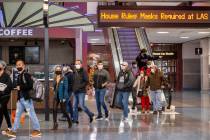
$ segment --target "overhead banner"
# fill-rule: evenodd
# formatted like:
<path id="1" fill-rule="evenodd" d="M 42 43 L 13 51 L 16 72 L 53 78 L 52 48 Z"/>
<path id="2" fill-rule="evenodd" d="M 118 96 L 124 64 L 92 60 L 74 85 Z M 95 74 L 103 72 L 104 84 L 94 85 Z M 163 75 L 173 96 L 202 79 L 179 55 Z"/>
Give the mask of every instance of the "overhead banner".
<path id="1" fill-rule="evenodd" d="M 135 7 L 129 6 L 122 6 L 118 7 L 114 6 L 99 6 L 98 9 L 98 25 L 101 27 L 155 27 L 210 27 L 210 7 L 177 7 L 162 7 L 157 6 L 153 7 L 143 6 L 144 7 L 136 6 Z"/>

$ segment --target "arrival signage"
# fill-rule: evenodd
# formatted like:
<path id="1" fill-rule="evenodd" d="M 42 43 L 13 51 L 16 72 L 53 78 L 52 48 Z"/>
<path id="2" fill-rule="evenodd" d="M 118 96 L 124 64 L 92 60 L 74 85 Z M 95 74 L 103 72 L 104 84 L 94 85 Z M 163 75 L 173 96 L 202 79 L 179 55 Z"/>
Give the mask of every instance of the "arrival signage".
<path id="1" fill-rule="evenodd" d="M 145 7 L 135 6 L 136 7 L 128 6 L 99 6 L 98 9 L 98 23 L 100 27 L 154 27 L 210 27 L 210 7 L 169 7 L 158 7 L 160 6 L 153 7 L 143 6 Z"/>
<path id="2" fill-rule="evenodd" d="M 33 36 L 34 34 L 34 30 L 29 28 L 0 28 L 0 37 L 26 37 Z"/>

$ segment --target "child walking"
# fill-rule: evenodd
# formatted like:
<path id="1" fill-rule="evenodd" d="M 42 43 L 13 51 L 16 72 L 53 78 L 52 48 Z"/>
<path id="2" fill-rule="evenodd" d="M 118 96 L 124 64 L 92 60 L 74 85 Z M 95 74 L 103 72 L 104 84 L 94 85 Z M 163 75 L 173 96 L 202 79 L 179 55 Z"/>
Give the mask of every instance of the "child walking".
<path id="1" fill-rule="evenodd" d="M 140 71 L 140 75 L 139 75 L 134 83 L 133 87 L 137 89 L 136 90 L 137 98 L 141 98 L 142 110 L 143 115 L 145 112 L 149 113 L 150 111 L 150 101 L 148 93 L 148 88 L 147 84 L 148 78 L 145 74 L 144 71 Z"/>

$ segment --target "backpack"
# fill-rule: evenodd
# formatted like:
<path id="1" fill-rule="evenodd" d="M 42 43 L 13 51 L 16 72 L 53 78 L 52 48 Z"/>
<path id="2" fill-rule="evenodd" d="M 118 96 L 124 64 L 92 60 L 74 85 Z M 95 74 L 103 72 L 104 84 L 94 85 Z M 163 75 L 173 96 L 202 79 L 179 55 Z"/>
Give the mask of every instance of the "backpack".
<path id="1" fill-rule="evenodd" d="M 42 102 L 44 100 L 45 90 L 44 86 L 39 80 L 34 77 L 32 77 L 33 83 L 33 87 L 29 92 L 30 98 L 34 101 L 38 102 Z M 23 76 L 23 82 L 26 83 L 26 81 L 24 75 Z"/>

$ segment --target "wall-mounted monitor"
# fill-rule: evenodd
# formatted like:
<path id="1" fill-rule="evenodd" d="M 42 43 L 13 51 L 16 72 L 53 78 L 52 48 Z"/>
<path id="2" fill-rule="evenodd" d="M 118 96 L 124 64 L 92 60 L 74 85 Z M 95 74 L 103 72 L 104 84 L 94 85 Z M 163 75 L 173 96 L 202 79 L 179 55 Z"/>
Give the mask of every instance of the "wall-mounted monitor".
<path id="1" fill-rule="evenodd" d="M 9 47 L 9 63 L 11 64 L 15 64 L 17 60 L 22 59 L 20 60 L 24 60 L 26 64 L 39 64 L 40 62 L 40 50 L 39 46 L 13 46 Z"/>

